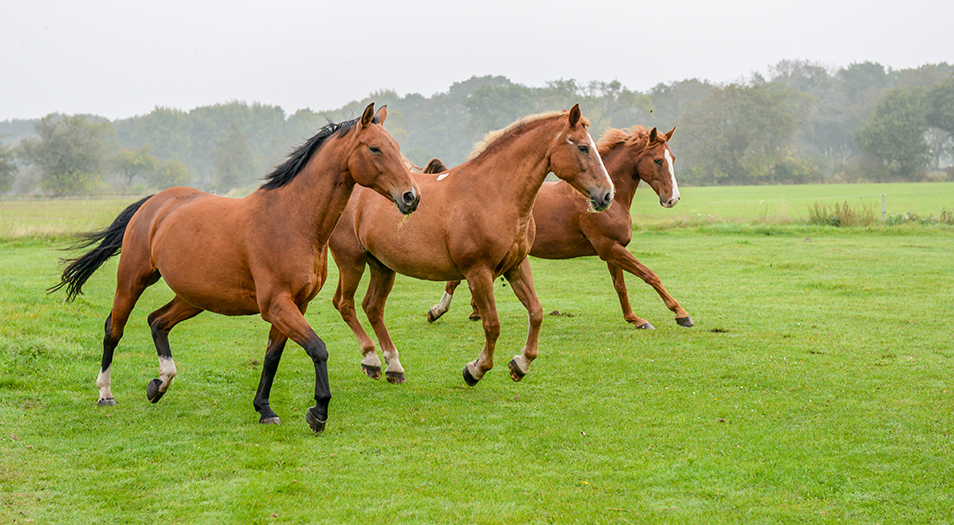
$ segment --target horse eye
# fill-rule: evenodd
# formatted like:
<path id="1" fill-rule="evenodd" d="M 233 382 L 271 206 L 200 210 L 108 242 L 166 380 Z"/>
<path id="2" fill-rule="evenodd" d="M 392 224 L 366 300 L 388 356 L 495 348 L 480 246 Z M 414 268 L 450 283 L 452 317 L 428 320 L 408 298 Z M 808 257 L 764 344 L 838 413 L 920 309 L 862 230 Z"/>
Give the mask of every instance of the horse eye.
<path id="1" fill-rule="evenodd" d="M 662 160 L 660 159 L 654 159 L 655 164 L 661 166 L 662 164 Z"/>
<path id="2" fill-rule="evenodd" d="M 581 145 L 577 147 L 579 151 L 584 154 L 588 154 L 588 152 L 589 150 L 587 145 Z"/>
<path id="3" fill-rule="evenodd" d="M 380 154 L 381 152 L 381 151 L 378 147 L 372 146 L 371 145 L 370 150 L 371 152 L 375 154 Z"/>

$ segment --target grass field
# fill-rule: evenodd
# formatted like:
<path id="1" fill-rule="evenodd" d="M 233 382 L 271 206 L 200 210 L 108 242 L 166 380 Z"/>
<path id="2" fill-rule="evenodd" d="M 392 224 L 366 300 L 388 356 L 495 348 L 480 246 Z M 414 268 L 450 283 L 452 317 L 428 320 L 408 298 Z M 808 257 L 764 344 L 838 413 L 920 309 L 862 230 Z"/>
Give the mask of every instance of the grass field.
<path id="1" fill-rule="evenodd" d="M 475 388 L 464 385 L 459 370 L 479 352 L 483 331 L 467 319 L 469 294 L 460 287 L 454 309 L 432 325 L 423 316 L 441 294 L 441 284 L 398 278 L 386 315 L 409 378 L 405 386 L 371 381 L 360 372 L 357 344 L 330 304 L 336 270 L 306 316 L 328 345 L 332 400 L 329 426 L 320 437 L 310 433 L 303 412 L 313 401 L 313 367 L 300 347 L 288 346 L 271 400 L 284 425 L 263 427 L 251 406 L 268 329 L 260 318 L 204 315 L 178 326 L 170 338 L 180 374 L 160 404 L 148 404 L 144 390 L 159 368 L 144 317 L 171 297 L 160 282 L 141 299 L 117 353 L 112 384 L 118 407 L 97 408 L 95 381 L 115 279 L 115 260 L 103 267 L 74 304 L 43 292 L 57 281 L 57 250 L 70 226 L 101 227 L 130 201 L 0 203 L 0 457 L 0 523 L 954 523 L 954 339 L 948 326 L 954 315 L 954 228 L 911 224 L 894 227 L 838 228 L 803 225 L 811 202 L 887 192 L 888 210 L 928 214 L 954 208 L 954 184 L 823 187 L 685 188 L 678 208 L 664 211 L 642 189 L 631 252 L 655 271 L 696 322 L 694 329 L 679 328 L 652 289 L 628 277 L 633 309 L 658 329 L 639 332 L 624 323 L 604 265 L 600 260 L 532 261 L 537 289 L 546 312 L 541 339 L 541 355 L 523 382 L 511 383 L 505 365 L 526 339 L 526 313 L 504 284 L 496 284 L 502 327 L 495 368 Z M 15 223 L 54 224 L 14 235 Z"/>

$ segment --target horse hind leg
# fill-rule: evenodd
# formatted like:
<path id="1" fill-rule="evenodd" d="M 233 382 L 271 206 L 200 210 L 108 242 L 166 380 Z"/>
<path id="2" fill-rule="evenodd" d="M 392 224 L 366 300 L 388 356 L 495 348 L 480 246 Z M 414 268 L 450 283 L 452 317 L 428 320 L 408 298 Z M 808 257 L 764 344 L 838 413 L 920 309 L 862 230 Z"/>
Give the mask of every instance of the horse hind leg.
<path id="1" fill-rule="evenodd" d="M 438 303 L 431 307 L 427 315 L 428 322 L 435 322 L 449 310 L 453 297 L 454 292 L 460 284 L 460 281 L 448 281 L 445 286 L 445 291 L 442 297 Z"/>
<path id="2" fill-rule="evenodd" d="M 177 296 L 163 307 L 153 312 L 147 317 L 159 359 L 159 378 L 153 379 L 147 386 L 147 397 L 150 402 L 155 403 L 159 401 L 166 392 L 176 374 L 176 368 L 168 341 L 168 333 L 176 324 L 200 314 L 203 310 L 187 303 Z"/>

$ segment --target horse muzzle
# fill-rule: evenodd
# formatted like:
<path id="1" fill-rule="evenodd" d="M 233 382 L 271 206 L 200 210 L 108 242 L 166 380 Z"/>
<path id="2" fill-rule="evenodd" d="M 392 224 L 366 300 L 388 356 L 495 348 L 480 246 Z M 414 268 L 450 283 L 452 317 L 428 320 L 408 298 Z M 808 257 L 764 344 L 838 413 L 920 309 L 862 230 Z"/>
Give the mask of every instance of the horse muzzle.
<path id="1" fill-rule="evenodd" d="M 395 202 L 399 210 L 402 214 L 407 215 L 415 211 L 418 207 L 421 199 L 421 195 L 419 191 L 413 188 L 412 190 L 405 192 L 394 199 Z"/>
<path id="2" fill-rule="evenodd" d="M 599 212 L 606 210 L 612 204 L 614 196 L 614 192 L 611 188 L 610 190 L 600 191 L 599 190 L 590 192 L 590 203 L 593 210 Z"/>
<path id="3" fill-rule="evenodd" d="M 680 196 L 677 192 L 667 197 L 660 197 L 660 205 L 665 208 L 671 208 L 675 206 L 680 200 Z"/>

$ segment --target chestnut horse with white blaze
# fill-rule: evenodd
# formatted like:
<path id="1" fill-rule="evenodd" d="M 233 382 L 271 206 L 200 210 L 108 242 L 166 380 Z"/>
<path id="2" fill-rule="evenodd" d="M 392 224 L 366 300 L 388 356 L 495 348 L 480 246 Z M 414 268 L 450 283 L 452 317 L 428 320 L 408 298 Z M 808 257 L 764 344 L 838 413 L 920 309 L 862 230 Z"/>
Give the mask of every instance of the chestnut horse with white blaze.
<path id="1" fill-rule="evenodd" d="M 606 262 L 621 305 L 624 320 L 642 329 L 653 329 L 651 324 L 633 313 L 628 296 L 623 271 L 639 277 L 654 289 L 673 313 L 677 324 L 684 327 L 691 327 L 694 323 L 690 316 L 666 290 L 657 274 L 637 260 L 626 248 L 632 237 L 631 203 L 641 179 L 657 193 L 661 207 L 672 208 L 681 199 L 674 173 L 674 157 L 669 146 L 675 127 L 666 134 L 636 126 L 628 130 L 612 129 L 607 131 L 598 144 L 599 151 L 616 189 L 614 202 L 606 212 L 597 214 L 589 213 L 586 205 L 564 181 L 543 183 L 533 208 L 536 236 L 529 255 L 545 259 L 565 259 L 596 255 Z M 449 281 L 440 302 L 428 311 L 428 320 L 433 322 L 449 310 L 454 291 L 461 281 Z M 447 170 L 440 161 L 434 158 L 424 170 L 435 172 Z M 479 319 L 475 308 L 470 318 Z"/>
<path id="2" fill-rule="evenodd" d="M 598 212 L 607 208 L 613 200 L 614 190 L 577 104 L 571 110 L 527 117 L 496 133 L 489 135 L 483 150 L 458 167 L 439 174 L 415 174 L 415 179 L 427 196 L 416 213 L 407 219 L 387 207 L 385 201 L 371 192 L 357 190 L 332 235 L 329 246 L 339 270 L 339 280 L 333 303 L 355 334 L 363 354 L 362 369 L 370 378 L 381 378 L 381 363 L 374 345 L 355 316 L 354 295 L 366 266 L 370 266 L 370 285 L 362 305 L 375 332 L 387 365 L 385 375 L 390 382 L 403 382 L 405 378 L 397 350 L 386 329 L 383 318 L 385 303 L 397 273 L 424 280 L 442 281 L 466 279 L 483 322 L 485 341 L 478 358 L 463 368 L 465 382 L 474 386 L 493 366 L 493 356 L 500 329 L 493 289 L 494 278 L 503 275 L 528 312 L 529 330 L 526 344 L 509 365 L 512 380 L 519 381 L 529 370 L 530 363 L 537 357 L 542 310 L 534 288 L 527 255 L 535 232 L 531 210 L 537 192 L 551 171 L 583 195 L 579 199 Z"/>
<path id="3" fill-rule="evenodd" d="M 147 317 L 159 358 L 159 377 L 147 385 L 147 398 L 155 404 L 165 394 L 177 372 L 168 341 L 169 331 L 179 323 L 207 310 L 224 315 L 259 315 L 271 325 L 261 379 L 254 401 L 261 423 L 278 424 L 281 420 L 268 404 L 270 391 L 285 342 L 290 338 L 304 348 L 315 366 L 315 406 L 306 411 L 306 421 L 316 433 L 325 429 L 331 392 L 327 376 L 327 346 L 303 318 L 307 306 L 323 285 L 327 274 L 327 241 L 356 184 L 374 190 L 402 216 L 416 210 L 422 196 L 403 161 L 396 140 L 382 127 L 388 113 L 383 106 L 375 115 L 372 103 L 359 119 L 325 126 L 271 173 L 259 189 L 243 199 L 226 198 L 183 187 L 168 189 L 131 205 L 105 230 L 85 234 L 81 247 L 100 245 L 75 260 L 64 270 L 61 283 L 50 291 L 66 286 L 69 300 L 81 293 L 83 284 L 101 264 L 121 251 L 113 307 L 106 321 L 103 356 L 98 380 L 100 406 L 116 405 L 109 384 L 112 359 L 132 309 L 146 288 L 163 278 L 176 295 L 170 302 Z"/>

